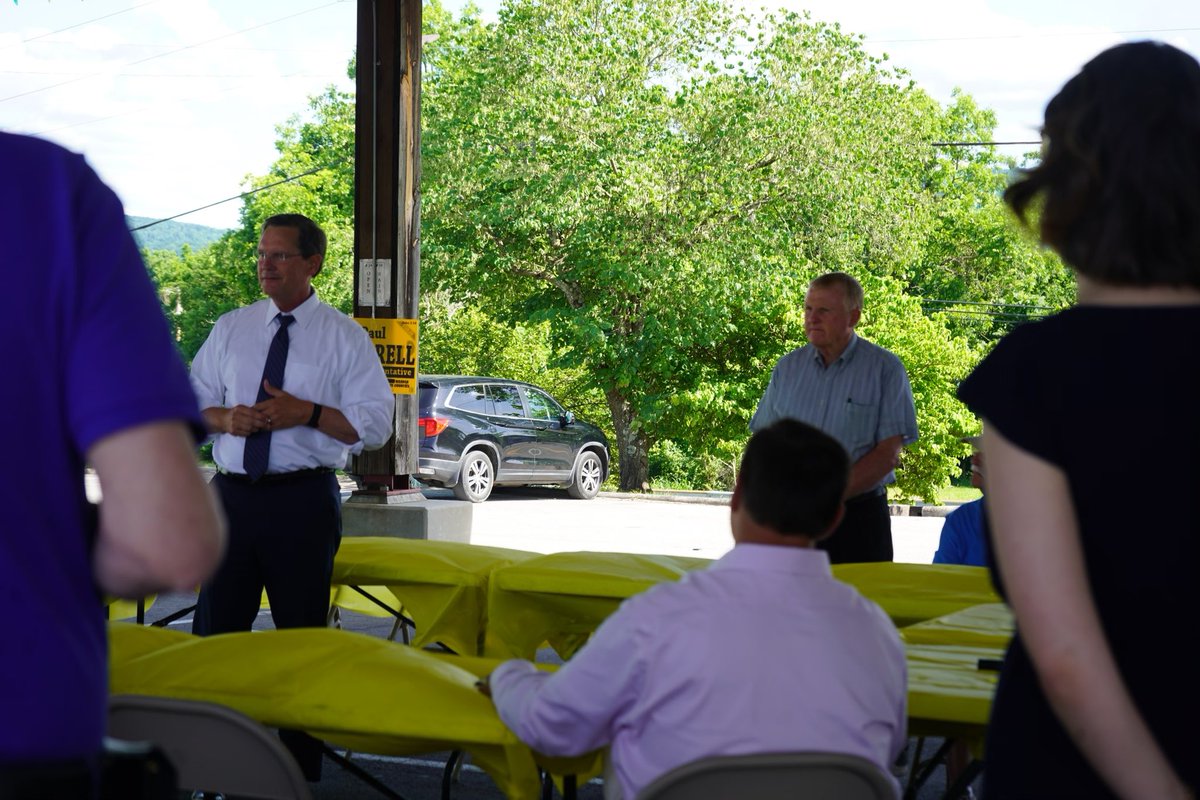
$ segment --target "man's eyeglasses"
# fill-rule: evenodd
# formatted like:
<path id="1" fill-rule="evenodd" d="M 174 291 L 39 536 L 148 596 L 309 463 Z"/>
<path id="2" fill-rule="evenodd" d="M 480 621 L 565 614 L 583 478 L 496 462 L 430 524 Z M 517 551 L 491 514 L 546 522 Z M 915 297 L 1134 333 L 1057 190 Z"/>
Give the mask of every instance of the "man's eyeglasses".
<path id="1" fill-rule="evenodd" d="M 256 251 L 256 261 L 263 262 L 277 263 L 285 261 L 291 258 L 302 256 L 300 253 L 290 253 L 279 251 L 272 252 Z"/>

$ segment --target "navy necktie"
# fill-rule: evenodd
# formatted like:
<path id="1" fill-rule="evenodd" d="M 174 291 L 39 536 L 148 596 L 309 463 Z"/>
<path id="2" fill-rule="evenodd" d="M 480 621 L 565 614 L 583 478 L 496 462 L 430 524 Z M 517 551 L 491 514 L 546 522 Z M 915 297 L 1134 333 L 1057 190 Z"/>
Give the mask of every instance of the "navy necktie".
<path id="1" fill-rule="evenodd" d="M 269 397 L 262 381 L 267 381 L 276 389 L 282 389 L 289 344 L 288 326 L 295 321 L 294 316 L 279 314 L 276 318 L 279 323 L 279 328 L 271 342 L 259 387 L 256 402 L 262 402 Z M 259 479 L 267 470 L 271 435 L 271 429 L 256 431 L 246 438 L 243 462 L 243 466 L 248 476 L 255 480 Z"/>

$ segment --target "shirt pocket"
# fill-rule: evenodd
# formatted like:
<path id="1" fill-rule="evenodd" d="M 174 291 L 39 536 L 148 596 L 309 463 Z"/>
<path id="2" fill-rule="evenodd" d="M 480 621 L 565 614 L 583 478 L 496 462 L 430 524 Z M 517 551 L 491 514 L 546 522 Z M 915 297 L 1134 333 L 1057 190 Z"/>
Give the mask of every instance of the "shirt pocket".
<path id="1" fill-rule="evenodd" d="M 322 375 L 321 367 L 298 360 L 294 361 L 290 360 L 286 366 L 284 380 L 284 390 L 300 399 L 311 402 L 332 404 L 331 394 L 326 384 L 327 379 Z"/>
<path id="2" fill-rule="evenodd" d="M 867 404 L 851 401 L 846 402 L 846 433 L 851 452 L 860 448 L 875 446 L 875 436 L 878 426 L 880 412 L 877 404 Z"/>

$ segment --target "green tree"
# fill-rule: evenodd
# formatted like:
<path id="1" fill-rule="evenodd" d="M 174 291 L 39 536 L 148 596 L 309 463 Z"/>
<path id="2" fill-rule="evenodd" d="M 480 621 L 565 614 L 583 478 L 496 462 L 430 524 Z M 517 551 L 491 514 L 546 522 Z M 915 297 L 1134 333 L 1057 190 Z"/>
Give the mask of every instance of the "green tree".
<path id="1" fill-rule="evenodd" d="M 158 287 L 164 310 L 175 331 L 177 343 L 184 358 L 190 362 L 207 337 L 217 318 L 225 312 L 256 299 L 260 295 L 252 259 L 243 269 L 231 269 L 230 251 L 229 242 L 234 234 L 228 232 L 220 240 L 196 252 L 186 248 L 179 255 L 169 251 L 142 251 L 147 265 Z"/>
<path id="2" fill-rule="evenodd" d="M 803 342 L 801 311 L 806 281 L 820 272 L 841 268 L 858 276 L 868 290 L 863 334 L 898 353 L 908 366 L 917 398 L 922 441 L 904 453 L 898 492 L 929 498 L 966 448 L 955 439 L 974 424 L 953 398 L 953 387 L 974 361 L 979 337 L 952 317 L 922 310 L 918 298 L 1048 301 L 1061 287 L 1044 255 L 1011 229 L 998 197 L 1008 166 L 992 152 L 931 148 L 930 142 L 989 133 L 994 120 L 964 95 L 943 110 L 902 74 L 863 52 L 860 38 L 789 13 L 752 19 L 735 15 L 723 1 L 510 0 L 494 25 L 483 25 L 472 7 L 455 18 L 435 2 L 427 5 L 423 100 L 422 371 L 495 373 L 539 382 L 585 418 L 607 415 L 622 488 L 639 488 L 648 480 L 650 450 L 671 473 L 705 485 L 728 485 L 753 410 L 777 357 Z M 350 311 L 354 98 L 330 89 L 279 128 L 279 157 L 266 174 L 252 177 L 240 227 L 203 251 L 152 262 L 187 355 L 192 355 L 219 313 L 259 297 L 251 258 L 262 220 L 271 213 L 298 210 L 318 220 L 331 235 L 330 257 L 317 285 L 325 300 Z"/>
<path id="3" fill-rule="evenodd" d="M 494 25 L 450 38 L 457 60 L 440 61 L 425 81 L 423 280 L 488 308 L 508 322 L 548 322 L 557 363 L 581 367 L 604 395 L 613 421 L 623 489 L 638 488 L 648 479 L 648 450 L 661 438 L 685 440 L 694 452 L 746 436 L 746 419 L 798 316 L 797 282 L 805 275 L 832 269 L 900 275 L 919 255 L 929 223 L 929 195 L 920 191 L 929 140 L 936 123 L 922 94 L 862 49 L 860 39 L 790 13 L 748 21 L 717 1 L 510 0 Z"/>
<path id="4" fill-rule="evenodd" d="M 930 309 L 947 309 L 950 329 L 978 343 L 994 342 L 1028 313 L 1035 317 L 1074 301 L 1074 276 L 1050 249 L 1039 247 L 1027 231 L 1022 229 L 1002 201 L 1003 190 L 1017 163 L 1013 158 L 1001 156 L 993 145 L 976 146 L 945 146 L 934 149 L 925 180 L 926 192 L 930 194 L 933 219 L 921 256 L 907 275 L 908 291 L 923 298 Z M 953 102 L 942 113 L 937 138 L 943 142 L 992 142 L 996 121 L 992 111 L 979 108 L 970 96 L 956 90 Z"/>
<path id="5" fill-rule="evenodd" d="M 247 176 L 248 192 L 240 216 L 240 225 L 201 251 L 184 250 L 180 255 L 162 251 L 146 252 L 147 263 L 158 285 L 169 317 L 174 320 L 179 348 L 189 361 L 205 340 L 219 315 L 261 298 L 254 256 L 263 221 L 273 213 L 305 213 L 323 227 L 330 241 L 322 271 L 312 282 L 325 302 L 348 313 L 352 312 L 353 262 L 353 159 L 346 156 L 354 151 L 354 97 L 331 88 L 310 100 L 308 115 L 296 115 L 277 128 L 279 157 L 264 176 Z"/>

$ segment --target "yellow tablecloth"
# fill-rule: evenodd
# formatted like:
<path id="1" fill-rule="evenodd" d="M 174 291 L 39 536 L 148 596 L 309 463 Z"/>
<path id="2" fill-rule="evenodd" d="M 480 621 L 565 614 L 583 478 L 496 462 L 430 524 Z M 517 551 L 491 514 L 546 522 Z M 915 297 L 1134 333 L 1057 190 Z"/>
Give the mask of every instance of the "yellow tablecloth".
<path id="1" fill-rule="evenodd" d="M 487 636 L 484 655 L 500 658 L 519 657 L 532 659 L 541 643 L 548 641 L 563 658 L 568 658 L 583 644 L 598 625 L 618 607 L 621 601 L 658 583 L 678 579 L 688 571 L 707 567 L 712 560 L 686 557 L 593 552 L 567 552 L 541 556 L 498 569 L 492 575 L 489 588 Z"/>
<path id="2" fill-rule="evenodd" d="M 460 543 L 383 537 L 345 537 L 335 558 L 331 582 L 336 586 L 386 586 L 404 606 L 405 613 L 417 624 L 412 644 L 418 647 L 438 641 L 460 654 L 477 654 L 481 652 L 484 631 L 487 623 L 487 597 L 489 577 L 494 570 L 535 557 L 536 553 Z"/>
<path id="3" fill-rule="evenodd" d="M 1014 619 L 1008 607 L 1002 603 L 990 603 L 967 608 L 902 628 L 899 632 L 905 641 L 912 644 L 940 644 L 990 647 L 1002 649 L 1006 648 L 1014 633 Z"/>
<path id="4" fill-rule="evenodd" d="M 328 629 L 302 629 L 228 634 L 204 638 L 173 631 L 124 623 L 110 623 L 110 688 L 113 693 L 134 693 L 215 702 L 235 709 L 267 725 L 304 729 L 336 746 L 360 751 L 395 755 L 465 749 L 510 798 L 538 798 L 541 789 L 533 754 L 501 723 L 490 701 L 475 689 L 476 673 L 425 652 L 364 635 Z"/>
<path id="5" fill-rule="evenodd" d="M 489 591 L 488 630 L 484 653 L 491 656 L 531 658 L 542 643 L 548 641 L 561 656 L 568 659 L 597 627 L 625 599 L 663 581 L 679 579 L 685 572 L 709 566 L 710 559 L 616 553 L 570 552 L 537 557 L 495 571 Z M 879 604 L 899 628 L 973 606 L 998 602 L 986 570 L 978 567 L 884 563 L 834 565 L 833 574 Z"/>
<path id="6" fill-rule="evenodd" d="M 899 628 L 938 617 L 972 606 L 1001 602 L 992 587 L 986 568 L 955 565 L 878 562 L 880 563 L 842 564 L 832 566 L 834 577 L 857 588 L 862 594 L 880 605 Z"/>
<path id="7" fill-rule="evenodd" d="M 149 595 L 141 600 L 131 600 L 106 597 L 104 601 L 106 608 L 107 619 L 111 620 L 136 619 L 141 616 L 152 607 L 158 595 Z"/>
<path id="8" fill-rule="evenodd" d="M 1003 658 L 1003 649 L 991 647 L 905 644 L 908 673 L 908 715 L 911 735 L 931 735 L 965 739 L 976 754 L 981 752 L 999 672 L 979 668 L 980 659 L 998 660 Z"/>

